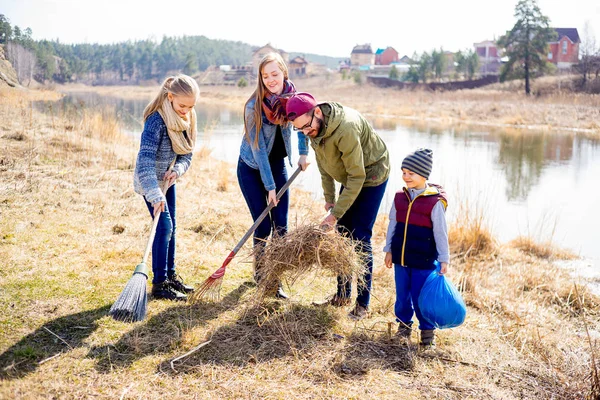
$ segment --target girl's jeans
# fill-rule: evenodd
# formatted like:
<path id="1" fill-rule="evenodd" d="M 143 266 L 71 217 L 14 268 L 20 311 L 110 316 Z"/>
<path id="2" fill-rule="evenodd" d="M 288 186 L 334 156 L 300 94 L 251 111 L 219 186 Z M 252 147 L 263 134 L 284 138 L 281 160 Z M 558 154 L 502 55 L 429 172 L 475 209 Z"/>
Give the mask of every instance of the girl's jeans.
<path id="1" fill-rule="evenodd" d="M 241 159 L 239 159 L 237 169 L 238 182 L 254 222 L 268 206 L 267 202 L 268 192 L 265 188 L 258 169 L 254 169 L 245 164 Z M 278 235 L 284 235 L 287 231 L 289 200 L 289 190 L 287 190 L 280 199 L 277 206 L 272 208 L 270 212 L 259 225 L 254 233 L 254 246 L 264 246 L 269 235 L 273 232 Z M 277 193 L 284 186 L 287 181 L 287 171 L 285 167 L 285 159 L 270 161 L 270 166 L 275 183 Z"/>
<path id="2" fill-rule="evenodd" d="M 176 185 L 174 184 L 167 190 L 165 211 L 161 213 L 152 247 L 152 258 L 153 284 L 163 283 L 168 277 L 175 274 L 175 261 L 176 227 Z M 153 205 L 145 201 L 151 216 L 153 215 Z"/>

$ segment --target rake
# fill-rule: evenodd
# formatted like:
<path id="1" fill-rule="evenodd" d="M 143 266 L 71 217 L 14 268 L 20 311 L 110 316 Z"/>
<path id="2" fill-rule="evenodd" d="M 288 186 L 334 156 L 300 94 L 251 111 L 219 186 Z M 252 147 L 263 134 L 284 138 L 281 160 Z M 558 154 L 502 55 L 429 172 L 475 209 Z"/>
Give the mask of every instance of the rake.
<path id="1" fill-rule="evenodd" d="M 274 207 L 274 203 L 270 203 L 229 254 L 221 266 L 200 285 L 189 298 L 190 302 L 194 303 L 199 301 L 206 296 L 207 297 L 218 297 L 222 281 L 228 265 L 248 239 L 254 232 L 270 211 Z M 299 166 L 279 191 L 276 196 L 276 199 L 279 200 L 302 170 Z"/>

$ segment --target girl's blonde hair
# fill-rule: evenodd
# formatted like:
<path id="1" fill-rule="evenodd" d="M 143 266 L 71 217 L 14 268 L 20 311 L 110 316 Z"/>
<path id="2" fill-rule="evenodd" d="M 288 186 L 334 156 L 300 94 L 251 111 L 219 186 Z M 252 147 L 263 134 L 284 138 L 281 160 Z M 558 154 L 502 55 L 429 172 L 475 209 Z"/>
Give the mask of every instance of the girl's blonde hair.
<path id="1" fill-rule="evenodd" d="M 143 114 L 144 121 L 153 113 L 160 109 L 169 92 L 170 93 L 175 96 L 182 96 L 198 98 L 200 91 L 198 84 L 194 79 L 187 75 L 180 74 L 175 76 L 171 76 L 165 79 L 159 92 L 152 102 L 149 103 L 146 107 Z"/>
<path id="2" fill-rule="evenodd" d="M 262 127 L 262 102 L 265 95 L 268 91 L 263 82 L 262 76 L 263 70 L 266 64 L 275 61 L 284 75 L 284 80 L 288 80 L 288 68 L 280 54 L 272 52 L 265 55 L 260 62 L 258 68 L 257 87 L 246 103 L 244 109 L 244 132 L 247 140 L 250 142 L 250 137 L 249 132 L 253 126 L 248 126 L 248 122 L 246 118 L 246 105 L 254 98 L 255 102 L 253 110 L 254 120 L 254 125 L 256 131 L 253 146 L 258 149 L 258 134 Z"/>

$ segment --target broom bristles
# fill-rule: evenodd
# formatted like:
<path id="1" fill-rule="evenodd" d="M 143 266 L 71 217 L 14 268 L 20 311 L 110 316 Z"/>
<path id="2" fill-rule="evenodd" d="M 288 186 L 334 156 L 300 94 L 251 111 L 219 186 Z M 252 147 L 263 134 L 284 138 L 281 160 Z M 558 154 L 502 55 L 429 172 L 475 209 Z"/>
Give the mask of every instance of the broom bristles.
<path id="1" fill-rule="evenodd" d="M 135 272 L 128 282 L 123 290 L 111 308 L 109 313 L 115 320 L 127 322 L 135 322 L 143 320 L 146 316 L 147 302 L 147 293 L 146 291 L 147 277 L 144 273 Z"/>

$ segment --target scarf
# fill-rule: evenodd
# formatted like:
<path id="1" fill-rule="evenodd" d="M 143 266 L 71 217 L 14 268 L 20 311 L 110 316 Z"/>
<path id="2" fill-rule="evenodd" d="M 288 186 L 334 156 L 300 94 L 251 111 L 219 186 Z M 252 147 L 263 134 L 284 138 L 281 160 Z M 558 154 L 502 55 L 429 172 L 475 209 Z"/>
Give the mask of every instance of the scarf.
<path id="1" fill-rule="evenodd" d="M 286 110 L 285 112 L 287 100 L 296 92 L 294 84 L 289 80 L 284 80 L 284 86 L 281 95 L 273 94 L 267 91 L 263 99 L 262 108 L 268 120 L 274 124 L 281 125 L 287 121 Z"/>
<path id="2" fill-rule="evenodd" d="M 196 113 L 193 108 L 188 114 L 188 120 L 185 120 L 176 113 L 170 101 L 165 97 L 161 107 L 158 111 L 166 125 L 169 137 L 172 143 L 173 151 L 177 154 L 182 155 L 192 153 L 194 149 L 197 135 L 196 120 Z"/>

